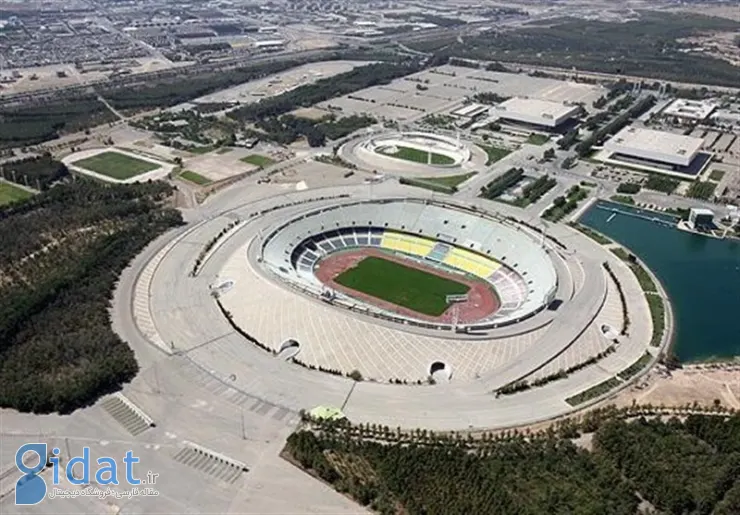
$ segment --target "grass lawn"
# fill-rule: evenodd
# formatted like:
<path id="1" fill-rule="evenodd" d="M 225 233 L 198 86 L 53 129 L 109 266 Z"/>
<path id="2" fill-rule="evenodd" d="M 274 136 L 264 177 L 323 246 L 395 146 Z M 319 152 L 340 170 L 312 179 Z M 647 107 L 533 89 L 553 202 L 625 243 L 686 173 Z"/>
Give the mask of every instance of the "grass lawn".
<path id="1" fill-rule="evenodd" d="M 612 248 L 611 250 L 616 256 L 625 261 L 629 261 L 629 254 L 623 247 Z"/>
<path id="2" fill-rule="evenodd" d="M 570 225 L 592 239 L 598 243 L 603 245 L 611 243 L 611 240 L 603 236 L 599 233 L 577 223 L 570 224 Z"/>
<path id="3" fill-rule="evenodd" d="M 648 294 L 646 296 L 648 303 L 653 324 L 653 332 L 650 345 L 657 348 L 660 344 L 665 330 L 665 306 L 661 297 L 655 294 Z"/>
<path id="4" fill-rule="evenodd" d="M 230 147 L 221 147 L 215 152 L 220 155 L 228 153 L 232 151 L 234 149 Z"/>
<path id="5" fill-rule="evenodd" d="M 240 159 L 243 163 L 251 164 L 263 168 L 270 165 L 274 164 L 276 161 L 268 157 L 257 154 L 251 154 Z"/>
<path id="6" fill-rule="evenodd" d="M 655 293 L 658 291 L 656 286 L 650 275 L 648 273 L 642 266 L 637 263 L 630 263 L 630 266 L 638 281 L 644 292 L 649 293 Z"/>
<path id="7" fill-rule="evenodd" d="M 670 178 L 656 174 L 651 174 L 648 178 L 644 185 L 645 188 L 670 194 L 679 186 L 680 182 L 679 180 Z"/>
<path id="8" fill-rule="evenodd" d="M 612 195 L 610 198 L 611 201 L 624 204 L 630 205 L 634 205 L 636 203 L 635 202 L 633 198 L 626 195 Z"/>
<path id="9" fill-rule="evenodd" d="M 429 154 L 431 154 L 431 164 L 436 165 L 449 165 L 454 163 L 453 159 L 445 155 L 440 154 L 403 146 L 398 146 L 396 153 L 386 153 L 386 155 L 405 160 L 415 162 L 426 164 L 429 162 Z"/>
<path id="10" fill-rule="evenodd" d="M 465 294 L 470 290 L 468 286 L 448 279 L 377 257 L 370 256 L 364 259 L 354 267 L 345 271 L 334 279 L 337 283 L 352 289 L 415 311 L 419 313 L 431 316 L 438 316 L 445 312 L 448 306 L 445 296 L 456 294 Z"/>
<path id="11" fill-rule="evenodd" d="M 566 399 L 566 402 L 572 406 L 576 406 L 594 398 L 601 396 L 622 383 L 617 378 L 613 377 L 603 382 L 596 385 L 580 393 Z"/>
<path id="12" fill-rule="evenodd" d="M 417 181 L 421 181 L 450 188 L 456 187 L 458 185 L 464 182 L 476 174 L 476 172 L 470 172 L 472 173 L 443 177 L 433 177 L 421 178 Z"/>
<path id="13" fill-rule="evenodd" d="M 0 206 L 27 199 L 33 196 L 33 194 L 23 189 L 11 184 L 4 182 L 0 182 Z"/>
<path id="14" fill-rule="evenodd" d="M 489 165 L 502 159 L 511 153 L 512 151 L 507 149 L 493 146 L 479 145 L 488 155 L 488 159 L 485 165 Z"/>
<path id="15" fill-rule="evenodd" d="M 211 145 L 204 146 L 192 146 L 187 148 L 187 151 L 193 154 L 202 155 L 209 153 L 215 150 L 218 147 Z"/>
<path id="16" fill-rule="evenodd" d="M 189 170 L 185 170 L 178 176 L 181 178 L 190 182 L 200 185 L 204 185 L 208 184 L 212 181 L 201 175 L 196 173 Z"/>
<path id="17" fill-rule="evenodd" d="M 721 181 L 725 174 L 725 172 L 721 170 L 715 170 L 712 170 L 710 174 L 709 179 L 717 182 Z"/>
<path id="18" fill-rule="evenodd" d="M 717 185 L 716 183 L 707 181 L 694 181 L 690 186 L 686 194 L 687 197 L 708 200 L 712 198 Z"/>
<path id="19" fill-rule="evenodd" d="M 651 354 L 646 351 L 642 357 L 630 366 L 619 373 L 618 377 L 625 381 L 630 379 L 648 365 L 652 358 Z"/>
<path id="20" fill-rule="evenodd" d="M 139 159 L 114 151 L 107 151 L 72 163 L 73 165 L 119 180 L 123 180 L 155 170 L 160 167 L 159 165 Z"/>
<path id="21" fill-rule="evenodd" d="M 532 134 L 527 138 L 526 142 L 530 144 L 541 145 L 543 145 L 549 141 L 549 137 L 541 134 Z"/>

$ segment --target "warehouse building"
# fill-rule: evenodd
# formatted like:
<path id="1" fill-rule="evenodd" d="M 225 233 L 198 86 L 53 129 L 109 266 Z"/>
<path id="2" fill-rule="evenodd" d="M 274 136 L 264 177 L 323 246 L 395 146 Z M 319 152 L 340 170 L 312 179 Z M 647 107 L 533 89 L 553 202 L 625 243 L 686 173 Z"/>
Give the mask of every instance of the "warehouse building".
<path id="1" fill-rule="evenodd" d="M 279 39 L 269 39 L 267 40 L 259 40 L 254 42 L 254 46 L 256 49 L 267 50 L 276 50 L 284 48 L 286 44 L 285 40 Z"/>
<path id="2" fill-rule="evenodd" d="M 496 115 L 501 123 L 510 123 L 521 124 L 549 132 L 553 132 L 566 126 L 572 125 L 576 116 L 580 112 L 580 107 L 576 105 L 567 105 L 561 103 L 529 98 L 514 97 L 494 106 L 492 113 Z"/>
<path id="3" fill-rule="evenodd" d="M 450 115 L 456 119 L 455 123 L 457 127 L 468 127 L 489 112 L 490 106 L 474 103 L 472 103 L 458 108 L 450 112 Z"/>
<path id="4" fill-rule="evenodd" d="M 450 112 L 451 116 L 458 118 L 474 119 L 484 114 L 489 110 L 489 106 L 482 104 L 475 103 L 471 103 L 458 108 Z"/>
<path id="5" fill-rule="evenodd" d="M 700 152 L 704 139 L 654 130 L 627 126 L 620 131 L 604 144 L 604 151 L 597 157 L 602 161 L 614 164 L 619 164 L 652 172 L 662 173 L 686 179 L 695 179 L 705 168 L 711 159 L 711 154 Z"/>
<path id="6" fill-rule="evenodd" d="M 676 99 L 661 112 L 663 116 L 676 118 L 681 120 L 690 121 L 701 121 L 706 119 L 715 110 L 716 106 L 713 102 L 707 101 L 690 100 L 682 99 Z"/>

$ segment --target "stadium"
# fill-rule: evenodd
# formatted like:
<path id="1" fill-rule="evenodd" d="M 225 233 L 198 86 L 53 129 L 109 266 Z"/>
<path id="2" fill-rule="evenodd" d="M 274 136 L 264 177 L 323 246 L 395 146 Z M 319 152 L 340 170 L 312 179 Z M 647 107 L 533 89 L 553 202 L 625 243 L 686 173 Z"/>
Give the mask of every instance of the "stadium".
<path id="1" fill-rule="evenodd" d="M 410 175 L 421 173 L 436 175 L 459 173 L 471 164 L 484 165 L 487 159 L 485 153 L 474 145 L 456 138 L 443 135 L 423 132 L 391 132 L 383 134 L 362 137 L 346 143 L 339 152 L 343 158 L 366 169 L 381 169 L 387 173 Z"/>
<path id="2" fill-rule="evenodd" d="M 142 337 L 210 386 L 261 409 L 270 406 L 286 414 L 321 405 L 339 407 L 352 421 L 441 429 L 511 426 L 557 416 L 575 409 L 569 400 L 594 387 L 608 391 L 623 384 L 614 378 L 645 355 L 652 326 L 647 302 L 633 273 L 612 253 L 567 225 L 535 226 L 504 204 L 493 210 L 487 202 L 437 196 L 387 180 L 369 188 L 365 185 L 333 186 L 316 190 L 288 191 L 279 186 L 246 190 L 221 212 L 183 229 L 142 262 L 132 292 L 132 319 Z M 513 395 L 499 393 L 522 383 L 537 385 Z"/>
<path id="3" fill-rule="evenodd" d="M 266 237 L 260 248 L 261 260 L 276 276 L 335 304 L 388 319 L 429 328 L 463 331 L 491 329 L 530 317 L 546 307 L 553 300 L 557 286 L 557 276 L 550 258 L 537 242 L 513 226 L 438 202 L 392 199 L 378 201 L 349 203 L 306 213 L 278 227 Z"/>

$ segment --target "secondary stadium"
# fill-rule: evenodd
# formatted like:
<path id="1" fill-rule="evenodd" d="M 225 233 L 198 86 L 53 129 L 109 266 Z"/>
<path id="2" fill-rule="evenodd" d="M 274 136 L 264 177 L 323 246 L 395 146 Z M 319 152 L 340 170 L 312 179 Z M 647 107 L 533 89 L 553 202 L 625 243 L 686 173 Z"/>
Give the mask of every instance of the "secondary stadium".
<path id="1" fill-rule="evenodd" d="M 483 150 L 471 143 L 456 137 L 424 132 L 388 132 L 357 138 L 346 143 L 340 148 L 339 153 L 344 159 L 364 169 L 374 169 L 393 174 L 404 175 L 430 174 L 436 176 L 451 175 L 458 174 L 472 167 L 485 165 L 488 157 Z"/>

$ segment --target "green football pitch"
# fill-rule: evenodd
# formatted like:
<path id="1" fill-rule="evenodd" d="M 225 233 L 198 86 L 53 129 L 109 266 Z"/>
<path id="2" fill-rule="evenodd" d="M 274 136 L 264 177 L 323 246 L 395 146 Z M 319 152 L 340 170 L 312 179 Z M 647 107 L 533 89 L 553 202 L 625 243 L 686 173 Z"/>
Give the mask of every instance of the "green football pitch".
<path id="1" fill-rule="evenodd" d="M 136 158 L 114 151 L 107 151 L 72 163 L 73 165 L 119 180 L 124 180 L 159 168 L 160 166 L 154 163 Z"/>
<path id="2" fill-rule="evenodd" d="M 257 154 L 251 154 L 240 159 L 243 163 L 251 164 L 263 168 L 271 165 L 275 163 L 276 161 L 268 157 Z"/>
<path id="3" fill-rule="evenodd" d="M 378 257 L 369 256 L 362 260 L 354 267 L 343 272 L 333 280 L 339 284 L 357 291 L 429 316 L 440 316 L 448 307 L 446 296 L 466 294 L 469 290 L 468 286 L 433 274 Z"/>
<path id="4" fill-rule="evenodd" d="M 426 164 L 429 163 L 429 154 L 431 154 L 431 164 L 436 165 L 449 165 L 454 163 L 453 159 L 445 155 L 441 154 L 398 145 L 396 153 L 386 153 L 386 155 L 404 160 Z"/>
<path id="5" fill-rule="evenodd" d="M 0 206 L 14 202 L 24 200 L 33 196 L 33 194 L 24 189 L 15 186 L 9 183 L 4 182 L 0 182 Z"/>

